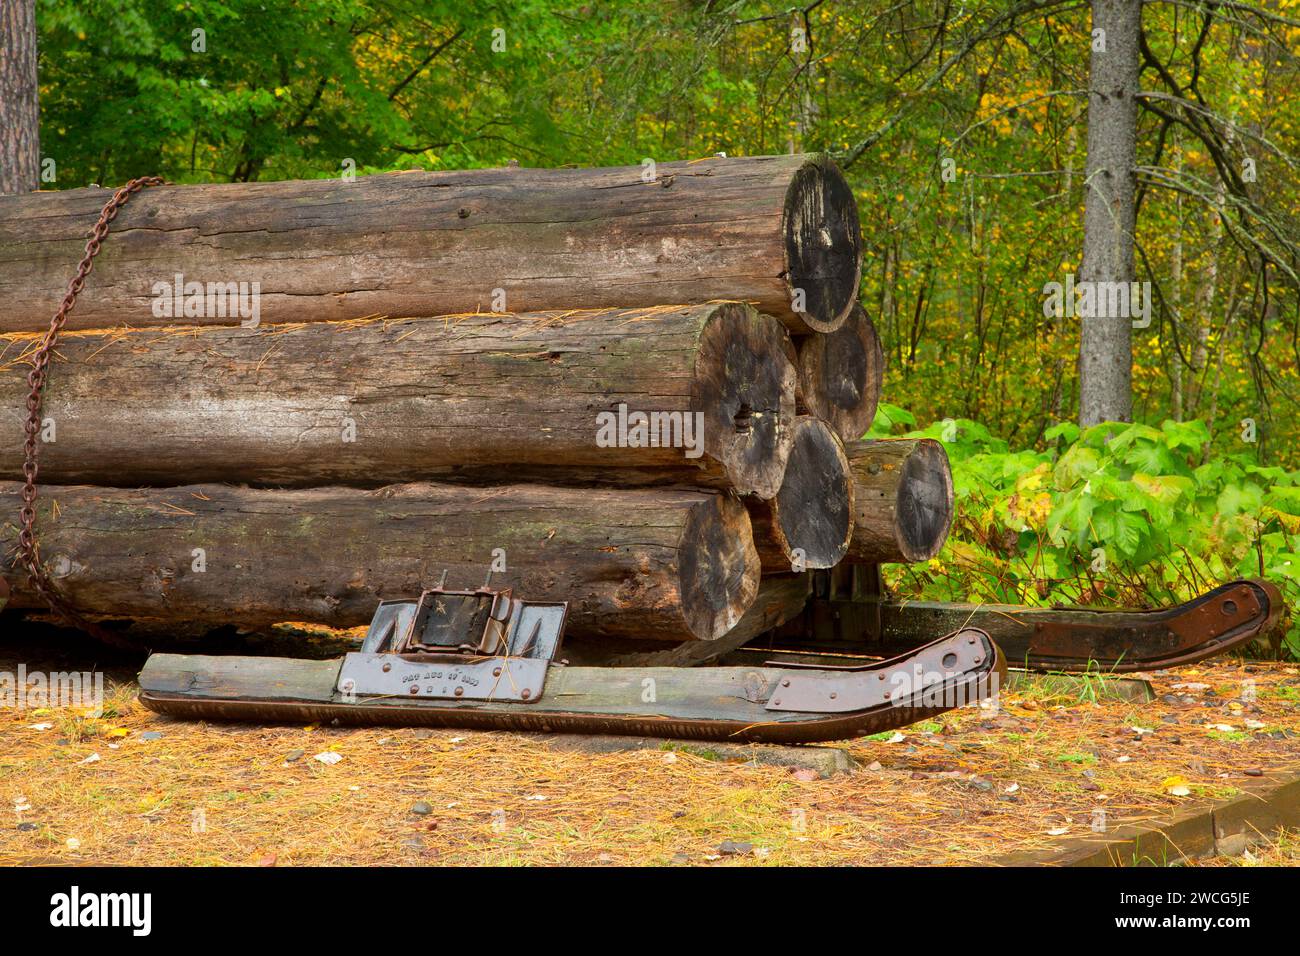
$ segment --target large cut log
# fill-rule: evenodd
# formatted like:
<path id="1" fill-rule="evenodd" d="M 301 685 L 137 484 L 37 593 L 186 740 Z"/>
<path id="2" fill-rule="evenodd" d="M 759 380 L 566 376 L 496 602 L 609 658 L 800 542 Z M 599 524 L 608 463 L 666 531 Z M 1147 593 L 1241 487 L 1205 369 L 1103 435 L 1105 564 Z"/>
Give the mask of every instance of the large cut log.
<path id="1" fill-rule="evenodd" d="M 826 421 L 845 442 L 861 439 L 870 427 L 875 415 L 880 394 L 884 368 L 884 357 L 881 343 L 874 325 L 861 306 L 855 305 L 844 325 L 832 332 L 804 337 L 798 347 L 800 413 L 806 412 Z"/>
<path id="2" fill-rule="evenodd" d="M 525 465 L 545 470 L 646 468 L 671 472 L 683 480 L 771 496 L 779 487 L 790 445 L 796 373 L 788 358 L 789 333 L 775 320 L 737 302 L 702 306 L 356 323 L 320 323 L 260 330 L 221 327 L 65 334 L 52 365 L 44 403 L 46 441 L 38 451 L 45 481 L 123 486 L 184 484 L 214 481 L 267 485 L 382 484 L 427 479 L 448 468 L 477 468 L 500 482 L 502 466 Z M 31 336 L 0 339 L 0 476 L 20 479 Z"/>
<path id="3" fill-rule="evenodd" d="M 801 416 L 794 425 L 793 442 L 781 488 L 772 499 L 748 501 L 753 527 L 753 537 L 765 572 L 796 572 L 834 567 L 845 555 L 853 533 L 855 489 L 843 444 L 827 424 L 810 416 Z"/>
<path id="4" fill-rule="evenodd" d="M 942 444 L 929 438 L 850 442 L 845 445 L 855 485 L 854 526 L 846 560 L 869 563 L 895 562 L 909 563 L 931 559 L 939 552 L 948 534 L 953 516 L 953 488 L 948 456 Z"/>
<path id="5" fill-rule="evenodd" d="M 787 624 L 802 614 L 812 593 L 812 575 L 806 572 L 801 574 L 783 574 L 764 577 L 760 583 L 757 596 L 736 626 L 725 635 L 713 641 L 692 641 L 650 650 L 644 641 L 618 641 L 611 639 L 577 639 L 565 644 L 562 656 L 573 664 L 615 666 L 669 666 L 688 667 L 714 663 L 725 655 L 774 629 Z"/>
<path id="6" fill-rule="evenodd" d="M 448 172 L 407 172 L 354 179 L 154 187 L 134 197 L 116 219 L 68 325 L 70 329 L 175 324 L 163 311 L 199 311 L 200 298 L 185 293 L 189 283 L 257 283 L 257 320 L 268 324 L 370 316 L 422 316 L 484 311 L 625 307 L 728 299 L 749 301 L 801 332 L 838 328 L 856 299 L 860 274 L 860 232 L 853 192 L 835 165 L 823 156 L 796 155 L 691 161 L 604 169 L 483 169 Z M 0 198 L 0 330 L 40 330 L 48 324 L 108 193 L 101 189 L 79 189 Z M 238 316 L 195 314 L 190 321 L 225 324 L 253 318 L 251 306 Z"/>
<path id="7" fill-rule="evenodd" d="M 729 494 L 676 489 L 574 490 L 522 484 L 480 489 L 420 483 L 367 491 L 351 489 L 257 490 L 213 484 L 166 489 L 112 489 L 83 486 L 47 486 L 43 490 L 37 524 L 43 563 L 65 595 L 86 616 L 260 625 L 295 620 L 345 627 L 366 624 L 380 599 L 410 598 L 438 582 L 445 568 L 448 587 L 477 587 L 495 561 L 506 568 L 492 577 L 492 587 L 510 587 L 527 600 L 568 601 L 572 633 L 663 641 L 713 640 L 740 622 L 758 590 L 759 568 L 746 509 Z M 8 564 L 6 572 L 15 608 L 40 606 L 25 575 Z M 18 515 L 20 485 L 2 483 L 0 505 L 6 515 Z M 0 550 L 8 556 L 16 546 L 13 519 L 0 528 Z"/>

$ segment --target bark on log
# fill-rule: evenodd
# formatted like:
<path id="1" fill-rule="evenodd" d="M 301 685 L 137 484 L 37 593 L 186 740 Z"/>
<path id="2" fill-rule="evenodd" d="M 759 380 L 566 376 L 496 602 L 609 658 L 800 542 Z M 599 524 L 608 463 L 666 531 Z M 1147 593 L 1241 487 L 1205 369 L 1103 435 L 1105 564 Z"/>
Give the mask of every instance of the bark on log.
<path id="1" fill-rule="evenodd" d="M 65 334 L 51 368 L 43 407 L 55 440 L 40 445 L 40 476 L 49 482 L 125 486 L 239 482 L 261 485 L 378 485 L 436 477 L 443 470 L 468 467 L 500 483 L 502 467 L 526 465 L 532 472 L 645 468 L 685 481 L 770 496 L 779 488 L 791 442 L 796 373 L 787 356 L 789 335 L 779 322 L 737 302 L 700 306 L 507 317 L 492 315 L 361 323 L 315 323 L 273 331 L 230 328 Z M 22 357 L 38 343 L 31 335 L 0 337 L 0 455 L 0 477 L 20 479 L 29 363 Z M 661 447 L 659 429 L 624 436 L 644 447 L 603 447 L 622 404 L 629 418 L 643 413 L 672 433 L 662 437 L 694 448 Z"/>
<path id="2" fill-rule="evenodd" d="M 795 155 L 661 163 L 648 183 L 642 166 L 599 169 L 491 169 L 387 174 L 356 179 L 159 187 L 136 196 L 117 218 L 68 325 L 69 329 L 174 324 L 178 320 L 154 315 L 155 283 L 171 285 L 178 274 L 187 282 L 259 283 L 260 322 L 282 323 L 372 316 L 428 316 L 502 309 L 518 312 L 574 308 L 615 308 L 724 299 L 750 301 L 797 331 L 829 331 L 841 325 L 856 299 L 860 275 L 860 228 L 852 192 L 840 171 L 823 155 Z M 107 195 L 104 190 L 78 189 L 7 198 L 0 203 L 0 330 L 40 331 L 48 324 Z M 195 316 L 193 323 L 235 324 L 231 317 Z"/>
<path id="3" fill-rule="evenodd" d="M 723 635 L 741 620 L 758 591 L 759 565 L 745 508 L 728 494 L 668 489 L 630 491 L 574 490 L 513 484 L 487 490 L 421 483 L 367 491 L 337 488 L 270 491 L 212 485 L 155 490 L 57 486 L 43 488 L 37 524 L 43 562 L 64 594 L 87 616 L 260 625 L 296 619 L 345 628 L 366 624 L 380 599 L 413 597 L 436 583 L 447 568 L 449 587 L 477 587 L 502 548 L 506 570 L 493 576 L 493 587 L 511 586 L 524 599 L 568 601 L 572 633 L 663 641 L 711 640 Z M 24 574 L 6 564 L 14 607 L 40 606 Z M 7 517 L 19 513 L 21 485 L 0 483 L 0 506 Z M 0 529 L 0 549 L 11 556 L 17 533 L 12 517 Z"/>
<path id="4" fill-rule="evenodd" d="M 930 559 L 938 553 L 947 537 L 953 516 L 953 488 L 948 457 L 941 443 L 930 439 L 849 442 L 846 447 L 855 486 L 854 528 L 846 560 L 861 563 L 911 563 Z"/>
<path id="5" fill-rule="evenodd" d="M 860 440 L 870 427 L 875 415 L 880 394 L 884 368 L 883 350 L 875 327 L 861 306 L 855 305 L 844 325 L 832 332 L 804 337 L 798 348 L 800 412 L 811 414 L 827 422 L 844 442 Z"/>
<path id="6" fill-rule="evenodd" d="M 791 572 L 834 567 L 846 554 L 853 531 L 855 489 L 843 444 L 827 424 L 809 415 L 797 419 L 794 427 L 793 443 L 781 488 L 772 499 L 749 502 L 754 540 L 765 572 Z"/>
<path id="7" fill-rule="evenodd" d="M 811 594 L 812 574 L 805 573 L 769 576 L 762 579 L 756 599 L 736 626 L 725 635 L 713 641 L 684 642 L 674 647 L 647 651 L 636 650 L 601 654 L 599 650 L 609 642 L 594 646 L 597 642 L 583 641 L 576 649 L 571 645 L 563 655 L 580 664 L 618 666 L 666 666 L 691 667 L 716 663 L 720 658 L 763 634 L 787 623 L 802 614 Z"/>

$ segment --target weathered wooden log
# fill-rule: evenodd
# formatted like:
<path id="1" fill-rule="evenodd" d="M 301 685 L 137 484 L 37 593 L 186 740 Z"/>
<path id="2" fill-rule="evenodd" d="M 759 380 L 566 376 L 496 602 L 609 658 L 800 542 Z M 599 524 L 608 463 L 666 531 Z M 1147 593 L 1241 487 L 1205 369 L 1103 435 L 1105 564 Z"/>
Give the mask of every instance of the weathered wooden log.
<path id="1" fill-rule="evenodd" d="M 383 484 L 432 478 L 445 469 L 473 467 L 500 482 L 502 466 L 533 465 L 535 471 L 646 468 L 688 481 L 770 496 L 779 488 L 791 442 L 795 373 L 787 356 L 788 332 L 775 320 L 737 302 L 699 306 L 503 317 L 492 315 L 361 323 L 318 323 L 275 329 L 209 328 L 65 334 L 44 394 L 47 440 L 40 448 L 41 475 L 45 481 L 123 486 L 174 485 L 215 481 L 266 485 Z M 0 335 L 0 476 L 20 479 L 28 365 L 32 336 Z"/>
<path id="2" fill-rule="evenodd" d="M 449 587 L 477 587 L 495 561 L 506 566 L 492 577 L 493 587 L 510 587 L 526 599 L 568 601 L 572 633 L 667 641 L 710 640 L 722 636 L 741 620 L 758 591 L 759 565 L 745 508 L 729 494 L 671 489 L 577 490 L 525 485 L 478 489 L 422 483 L 365 491 L 353 489 L 255 490 L 215 484 L 166 489 L 113 489 L 82 486 L 44 487 L 37 524 L 43 562 L 64 594 L 87 616 L 259 625 L 294 620 L 349 627 L 367 623 L 380 599 L 412 597 L 436 583 L 446 568 Z M 6 564 L 14 607 L 40 606 L 24 574 Z M 8 517 L 19 513 L 20 485 L 2 483 L 0 506 Z M 17 533 L 12 518 L 0 528 L 0 552 L 12 554 Z"/>
<path id="3" fill-rule="evenodd" d="M 855 304 L 845 324 L 835 331 L 804 337 L 798 347 L 799 386 L 798 393 L 800 412 L 814 415 L 828 423 L 845 442 L 861 439 L 870 427 L 875 415 L 880 394 L 884 368 L 884 357 L 881 343 L 874 325 L 861 306 Z"/>
<path id="4" fill-rule="evenodd" d="M 850 463 L 855 489 L 853 533 L 846 560 L 867 563 L 909 563 L 927 560 L 937 555 L 947 537 L 953 517 L 953 488 L 948 456 L 942 444 L 929 438 L 849 442 L 845 447 Z"/>
<path id="5" fill-rule="evenodd" d="M 252 319 L 252 303 L 233 318 L 229 294 L 221 315 L 209 314 L 211 301 L 186 293 L 185 283 L 237 283 L 257 284 L 256 319 L 267 324 L 374 316 L 423 316 L 485 311 L 631 307 L 724 299 L 750 301 L 798 331 L 828 331 L 841 325 L 856 298 L 860 274 L 860 229 L 851 189 L 835 165 L 823 156 L 796 155 L 695 161 L 600 169 L 482 169 L 448 172 L 405 172 L 354 179 L 154 187 L 134 197 L 118 216 L 68 325 L 76 329 L 175 324 L 178 306 L 191 322 L 225 324 Z M 0 330 L 41 331 L 47 324 L 83 251 L 86 237 L 108 195 L 104 189 L 79 189 L 0 198 Z"/>
<path id="6" fill-rule="evenodd" d="M 786 574 L 766 576 L 761 580 L 756 598 L 737 625 L 725 635 L 712 641 L 693 641 L 653 648 L 643 641 L 578 638 L 565 644 L 562 656 L 571 663 L 583 666 L 666 666 L 689 667 L 714 663 L 727 654 L 768 632 L 790 622 L 801 615 L 812 593 L 812 575 L 806 572 L 802 574 Z"/>
<path id="7" fill-rule="evenodd" d="M 765 572 L 790 572 L 834 567 L 846 554 L 853 531 L 855 488 L 843 444 L 827 424 L 810 416 L 801 416 L 794 425 L 793 443 L 781 488 L 772 499 L 748 501 L 753 527 L 753 537 Z"/>

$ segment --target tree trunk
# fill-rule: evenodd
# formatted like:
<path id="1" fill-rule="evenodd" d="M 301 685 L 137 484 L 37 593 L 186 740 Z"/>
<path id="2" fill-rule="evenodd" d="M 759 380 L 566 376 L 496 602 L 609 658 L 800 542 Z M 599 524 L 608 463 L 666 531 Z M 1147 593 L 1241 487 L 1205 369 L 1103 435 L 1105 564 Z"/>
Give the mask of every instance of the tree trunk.
<path id="1" fill-rule="evenodd" d="M 765 572 L 799 572 L 833 567 L 845 556 L 853 530 L 854 487 L 843 445 L 828 424 L 806 415 L 798 419 L 794 427 L 793 443 L 781 488 L 771 500 L 749 502 L 755 544 Z"/>
<path id="2" fill-rule="evenodd" d="M 529 600 L 569 601 L 568 624 L 574 634 L 666 641 L 713 640 L 740 622 L 758 591 L 759 565 L 745 508 L 729 495 L 674 489 L 630 491 L 572 490 L 526 485 L 481 489 L 414 483 L 371 491 L 335 488 L 265 491 L 219 485 L 137 490 L 68 486 L 43 488 L 37 524 L 43 563 L 63 593 L 87 616 L 258 625 L 297 620 L 348 628 L 368 623 L 379 600 L 413 597 L 437 583 L 445 568 L 449 587 L 478 587 L 495 560 L 506 565 L 491 581 Z M 25 574 L 8 565 L 14 607 L 40 607 Z M 0 505 L 9 516 L 19 512 L 21 485 L 0 483 Z M 11 521 L 0 528 L 0 548 L 11 555 L 17 531 Z"/>
<path id="3" fill-rule="evenodd" d="M 845 448 L 854 482 L 854 526 L 846 560 L 859 563 L 911 563 L 927 560 L 937 555 L 947 537 L 953 516 L 953 490 L 948 456 L 941 443 L 930 439 L 849 442 Z"/>
<path id="4" fill-rule="evenodd" d="M 40 446 L 41 477 L 51 482 L 133 486 L 225 481 L 266 485 L 381 484 L 424 479 L 456 466 L 473 466 L 501 480 L 502 467 L 517 465 L 590 469 L 643 467 L 668 471 L 679 480 L 718 484 L 770 497 L 779 489 L 791 443 L 796 373 L 787 356 L 790 336 L 778 322 L 736 302 L 716 305 L 585 313 L 467 316 L 451 322 L 429 319 L 362 323 L 316 323 L 273 331 L 236 328 L 65 334 L 45 388 L 46 442 Z M 12 360 L 0 369 L 0 475 L 20 478 L 29 363 L 17 361 L 37 340 L 24 334 L 0 337 L 0 347 Z M 636 429 L 636 414 L 650 415 L 657 429 Z"/>
<path id="5" fill-rule="evenodd" d="M 1141 0 L 1092 0 L 1093 45 L 1091 54 L 1083 253 L 1079 273 L 1081 282 L 1128 284 L 1135 279 L 1134 254 L 1136 135 L 1136 95 L 1138 91 Z M 1129 421 L 1132 416 L 1132 316 L 1124 314 L 1082 316 L 1079 365 L 1080 385 L 1080 425 L 1087 427 L 1102 421 Z M 1104 41 L 1095 33 L 1104 30 Z M 1098 294 L 1094 300 L 1103 301 L 1105 296 Z"/>
<path id="6" fill-rule="evenodd" d="M 859 440 L 868 431 L 874 418 L 880 394 L 884 368 L 884 358 L 880 340 L 873 323 L 861 307 L 855 305 L 844 325 L 834 332 L 809 336 L 803 339 L 798 348 L 800 411 L 814 415 L 827 422 L 843 441 Z"/>
<path id="7" fill-rule="evenodd" d="M 0 195 L 27 193 L 38 188 L 40 171 L 38 65 L 35 0 L 0 0 Z"/>
<path id="8" fill-rule="evenodd" d="M 178 299 L 170 290 L 178 274 L 186 282 L 258 284 L 258 321 L 274 323 L 467 313 L 625 307 L 744 300 L 802 332 L 834 330 L 845 320 L 858 292 L 861 241 L 853 193 L 833 162 L 817 155 L 661 163 L 648 183 L 649 168 L 567 169 L 484 169 L 453 172 L 406 172 L 355 179 L 162 187 L 135 196 L 116 220 L 68 328 L 174 325 L 175 319 L 154 313 Z M 0 330 L 40 330 L 47 324 L 106 196 L 102 190 L 72 190 L 0 201 Z M 238 321 L 193 296 L 189 323 L 232 324 Z"/>

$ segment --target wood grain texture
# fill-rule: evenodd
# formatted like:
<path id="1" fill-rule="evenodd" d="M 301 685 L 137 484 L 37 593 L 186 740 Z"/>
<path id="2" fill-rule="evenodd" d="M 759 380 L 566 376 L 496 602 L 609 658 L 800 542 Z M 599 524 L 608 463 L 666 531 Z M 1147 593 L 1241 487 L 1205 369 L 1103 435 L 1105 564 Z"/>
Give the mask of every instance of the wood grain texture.
<path id="1" fill-rule="evenodd" d="M 884 372 L 884 357 L 881 343 L 874 325 L 861 306 L 855 305 L 846 321 L 838 330 L 803 337 L 798 345 L 799 397 L 800 410 L 826 421 L 844 442 L 859 440 L 869 430 L 876 413 Z"/>
<path id="2" fill-rule="evenodd" d="M 948 458 L 942 444 L 930 438 L 848 442 L 845 447 L 850 463 L 855 489 L 853 533 L 846 560 L 863 563 L 916 562 L 930 559 L 938 553 L 947 537 L 953 517 L 953 486 Z"/>
<path id="3" fill-rule="evenodd" d="M 124 486 L 175 485 L 213 481 L 296 486 L 337 483 L 371 486 L 430 478 L 448 470 L 475 469 L 500 483 L 503 466 L 533 466 L 537 478 L 551 468 L 567 471 L 645 468 L 665 477 L 771 496 L 779 487 L 790 445 L 796 373 L 787 356 L 789 335 L 779 322 L 737 302 L 701 306 L 311 324 L 294 327 L 157 329 L 64 335 L 49 374 L 43 410 L 56 439 L 39 447 L 43 481 Z M 0 337 L 0 477 L 21 478 L 23 422 L 34 336 L 9 334 Z M 672 438 L 694 439 L 696 458 L 681 447 L 651 447 L 600 447 L 600 417 L 620 407 L 675 422 Z M 702 421 L 702 449 L 694 426 Z"/>
<path id="4" fill-rule="evenodd" d="M 118 217 L 67 327 L 85 329 L 172 324 L 153 315 L 154 285 L 182 275 L 187 282 L 258 282 L 262 323 L 455 314 L 501 308 L 513 312 L 744 300 L 801 332 L 834 330 L 846 317 L 859 289 L 861 242 L 855 200 L 841 173 L 823 156 L 797 155 L 659 163 L 653 182 L 643 181 L 643 166 L 596 169 L 503 169 L 395 173 L 354 179 L 156 187 L 134 198 Z M 0 331 L 39 331 L 47 325 L 107 195 L 105 190 L 79 189 L 3 198 L 0 210 Z M 231 318 L 204 317 L 193 321 L 235 325 Z M 497 289 L 504 290 L 504 305 L 493 300 Z"/>
<path id="5" fill-rule="evenodd" d="M 368 623 L 379 600 L 415 597 L 448 570 L 448 587 L 480 586 L 498 548 L 504 549 L 506 568 L 492 582 L 531 600 L 569 601 L 569 628 L 578 634 L 672 641 L 720 638 L 740 620 L 758 592 L 759 566 L 745 509 L 732 495 L 675 489 L 579 490 L 523 485 L 478 489 L 422 483 L 365 491 L 351 489 L 263 490 L 211 485 L 152 490 L 48 485 L 41 493 L 38 523 L 42 559 L 54 580 L 77 608 L 89 616 L 260 625 L 295 619 L 346 628 Z M 0 484 L 0 507 L 9 519 L 0 529 L 0 550 L 12 561 L 21 488 L 14 482 Z M 40 606 L 24 575 L 5 564 L 15 607 Z M 197 549 L 201 549 L 205 570 L 196 570 Z"/>
<path id="6" fill-rule="evenodd" d="M 757 667 L 693 668 L 674 667 L 616 668 L 571 666 L 550 668 L 541 700 L 534 702 L 420 699 L 419 708 L 433 715 L 439 711 L 513 713 L 546 715 L 554 713 L 613 714 L 645 712 L 665 718 L 730 720 L 771 723 L 796 722 L 808 716 L 795 712 L 765 710 L 764 703 L 781 675 L 778 669 Z M 145 692 L 212 701 L 265 700 L 323 702 L 342 700 L 335 690 L 339 660 L 309 661 L 287 658 L 153 654 L 139 676 Z M 356 710 L 411 706 L 406 698 L 372 698 L 349 706 Z M 654 681 L 655 701 L 643 700 L 646 678 Z"/>
<path id="7" fill-rule="evenodd" d="M 794 425 L 792 446 L 781 488 L 770 500 L 748 500 L 755 544 L 765 572 L 784 573 L 833 567 L 845 556 L 853 533 L 855 488 L 843 444 L 828 424 L 810 416 L 800 416 Z"/>
<path id="8" fill-rule="evenodd" d="M 727 654 L 768 632 L 793 620 L 802 614 L 812 591 L 812 574 L 806 573 L 765 576 L 760 583 L 757 596 L 738 624 L 724 636 L 712 641 L 684 642 L 675 646 L 644 650 L 645 642 L 618 642 L 610 640 L 575 640 L 565 644 L 560 656 L 580 665 L 627 666 L 663 666 L 692 667 L 714 663 Z"/>

